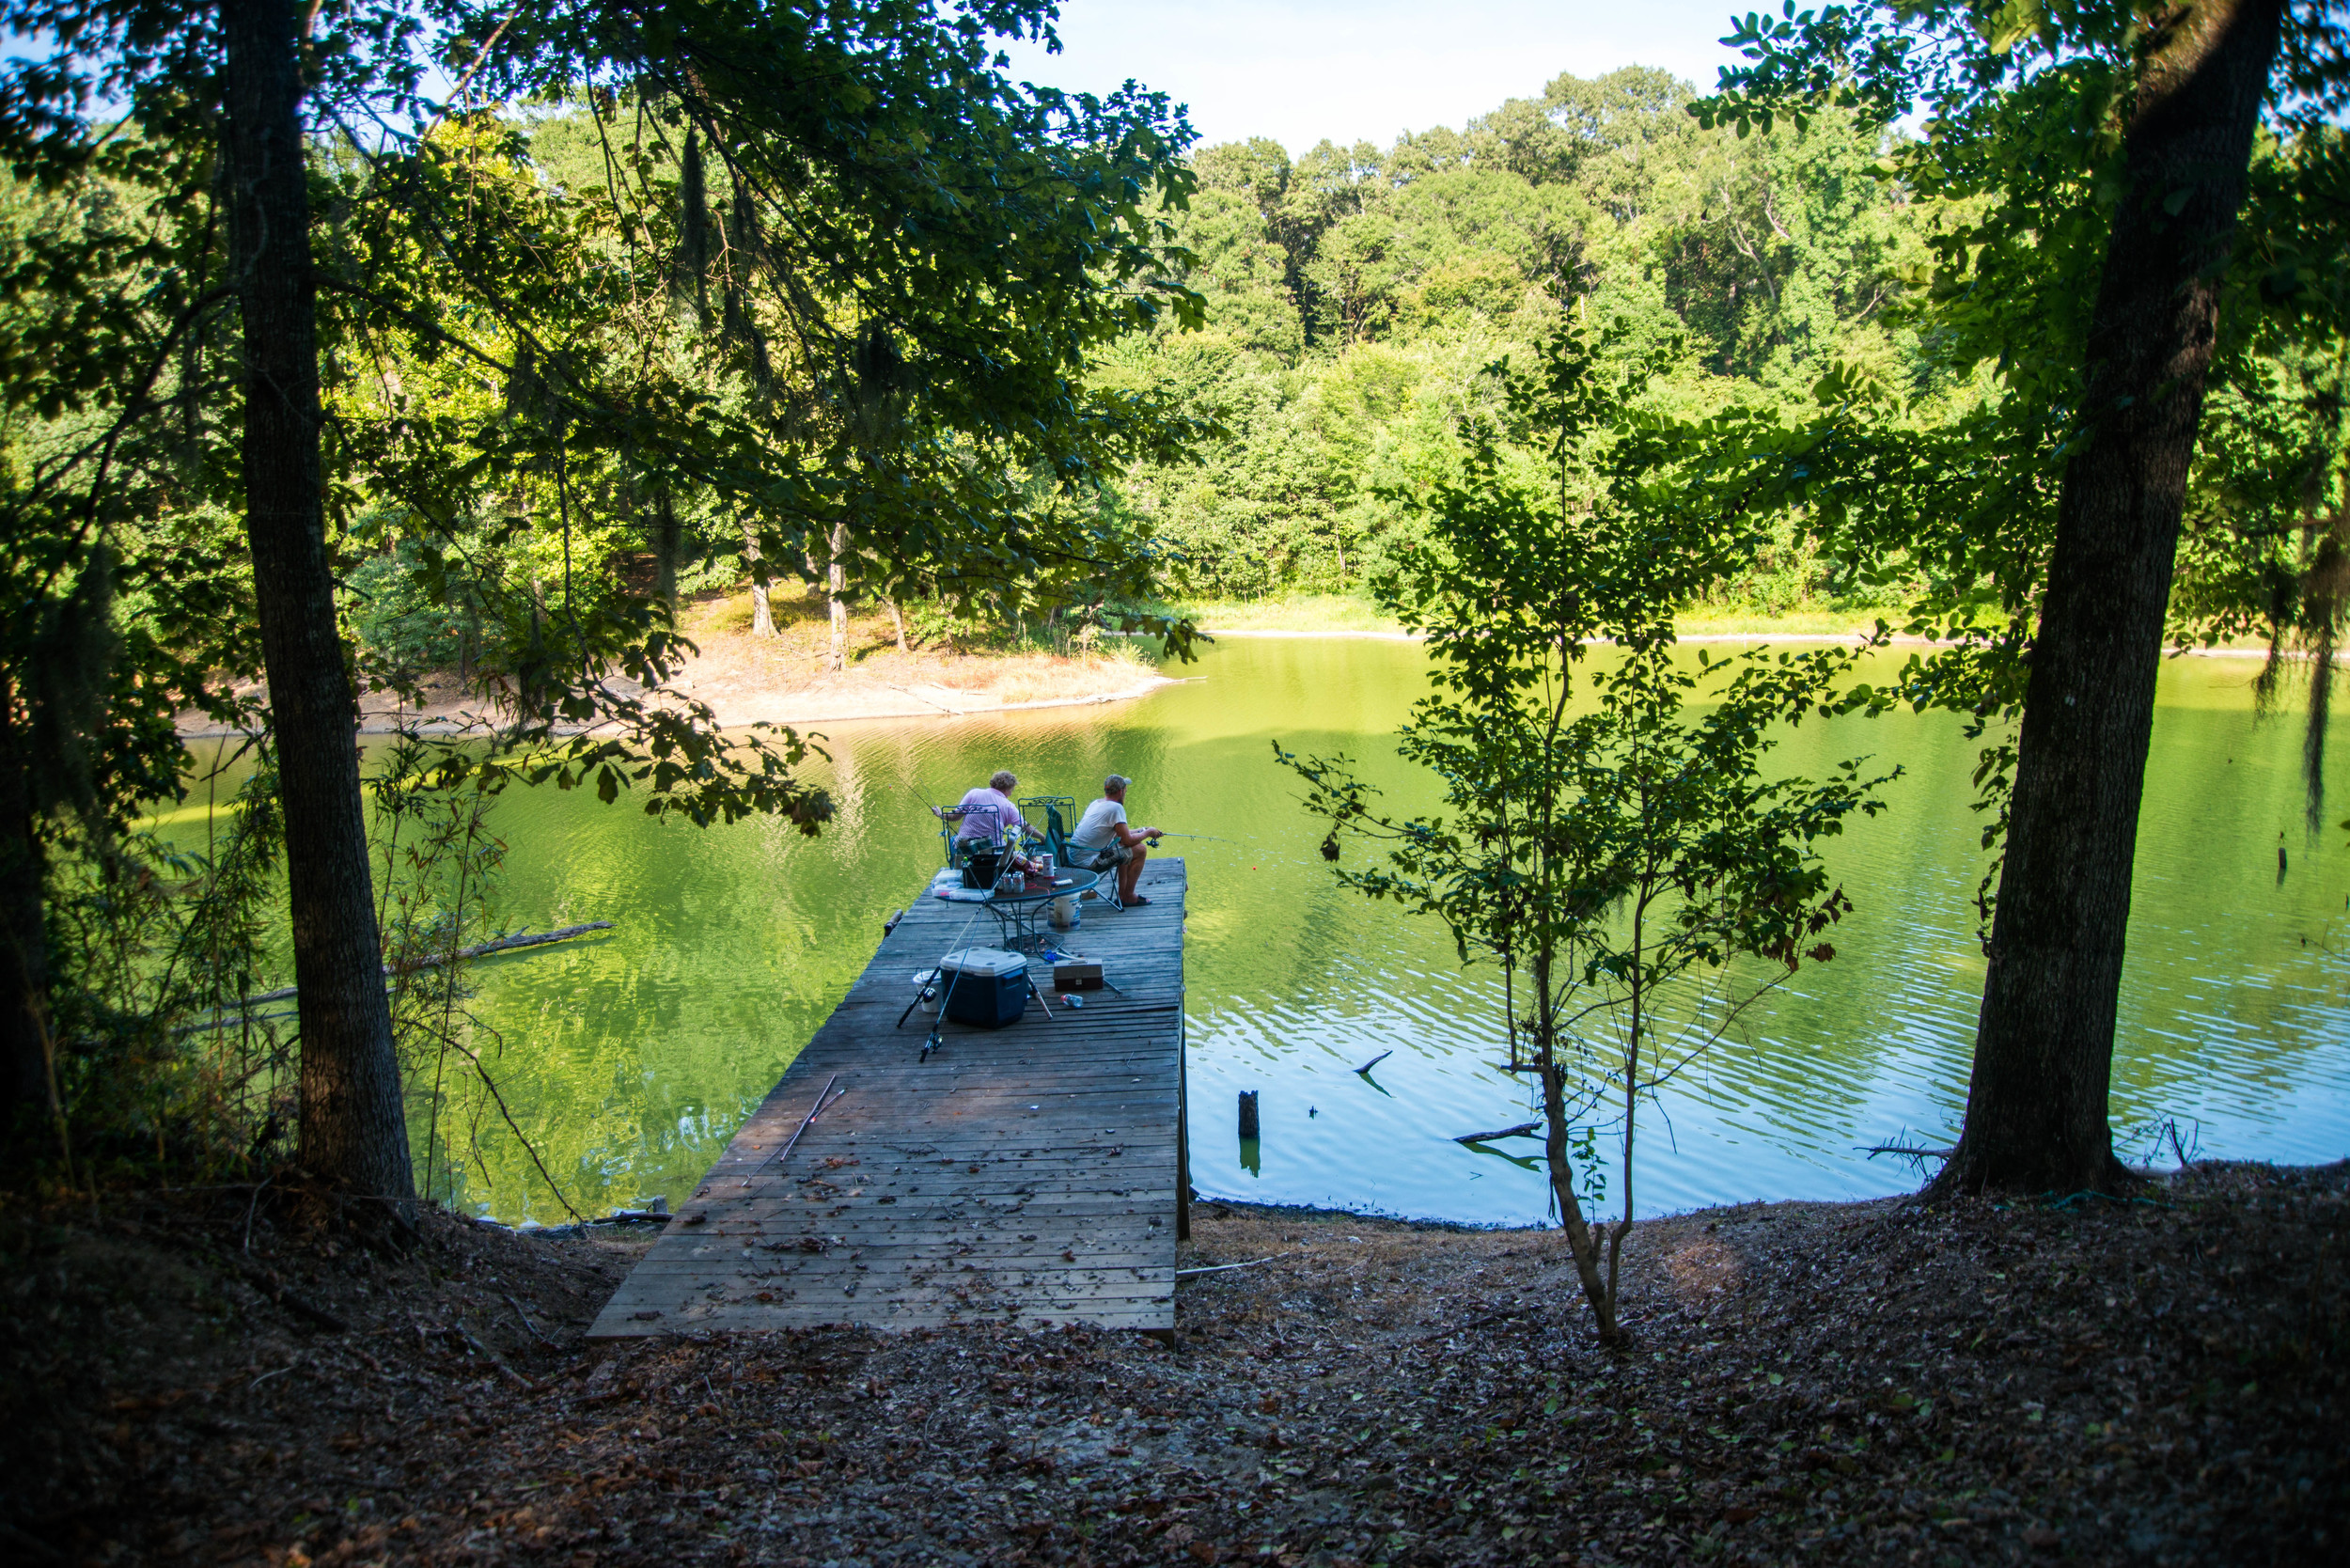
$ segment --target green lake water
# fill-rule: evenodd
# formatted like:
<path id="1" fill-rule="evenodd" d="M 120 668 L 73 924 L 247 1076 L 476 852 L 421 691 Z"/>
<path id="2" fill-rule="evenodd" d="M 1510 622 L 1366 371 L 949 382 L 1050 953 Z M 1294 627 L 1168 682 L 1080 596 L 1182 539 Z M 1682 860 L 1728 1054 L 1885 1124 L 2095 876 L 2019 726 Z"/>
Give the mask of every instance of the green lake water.
<path id="1" fill-rule="evenodd" d="M 510 793 L 493 817 L 511 849 L 499 913 L 511 927 L 613 919 L 605 935 L 477 965 L 476 1043 L 494 1065 L 511 1111 L 574 1206 L 589 1214 L 658 1194 L 683 1199 L 870 958 L 884 917 L 915 896 L 939 860 L 927 802 L 950 800 L 1000 766 L 1021 775 L 1021 792 L 1092 796 L 1104 772 L 1131 774 L 1134 820 L 1220 838 L 1169 843 L 1188 867 L 1187 1013 L 1193 1182 L 1205 1194 L 1493 1223 L 1538 1222 L 1549 1208 L 1533 1141 L 1465 1149 L 1453 1137 L 1526 1119 L 1527 1091 L 1493 1064 L 1502 1054 L 1497 975 L 1461 967 L 1439 928 L 1336 886 L 1273 747 L 1349 754 L 1407 806 L 1428 791 L 1392 758 L 1388 738 L 1425 686 L 1423 655 L 1412 645 L 1368 640 L 1227 639 L 1180 673 L 1195 678 L 1128 704 L 926 721 L 823 725 L 839 819 L 814 841 L 772 822 L 695 830 L 552 790 Z M 2255 719 L 2250 660 L 2191 658 L 2166 666 L 2144 807 L 2115 1074 L 2113 1123 L 2131 1155 L 2157 1119 L 2175 1118 L 2208 1155 L 2308 1162 L 2350 1154 L 2350 858 L 2339 828 L 2304 839 L 2297 715 Z M 1962 1112 L 1982 966 L 1971 898 L 1983 866 L 1969 781 L 1975 752 L 1950 716 L 1899 714 L 1800 727 L 1777 752 L 1778 765 L 1813 775 L 1852 753 L 1904 765 L 1887 813 L 1831 845 L 1830 862 L 1857 905 L 1835 933 L 1836 961 L 1806 967 L 1644 1116 L 1637 1190 L 1643 1214 L 1755 1199 L 1865 1197 L 1915 1186 L 1904 1165 L 1857 1152 L 1901 1134 L 1945 1142 Z M 490 1116 L 435 1182 L 461 1205 L 509 1220 L 565 1218 L 514 1136 Z M 1237 1090 L 1261 1090 L 1262 1138 L 1245 1162 L 1233 1114 Z M 2350 780 L 2348 740 L 2331 748 L 2330 776 Z M 1368 1080 L 1352 1069 L 1392 1051 Z"/>

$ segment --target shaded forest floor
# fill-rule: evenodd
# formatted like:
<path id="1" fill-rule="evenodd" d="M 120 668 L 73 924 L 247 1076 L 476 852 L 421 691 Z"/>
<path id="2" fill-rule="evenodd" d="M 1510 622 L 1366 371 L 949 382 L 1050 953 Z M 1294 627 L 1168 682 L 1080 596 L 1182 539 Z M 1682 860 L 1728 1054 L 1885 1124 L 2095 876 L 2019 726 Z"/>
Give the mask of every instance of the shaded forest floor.
<path id="1" fill-rule="evenodd" d="M 1131 1335 L 989 1328 L 889 1335 L 852 1330 L 589 1346 L 578 1336 L 644 1242 L 521 1236 L 436 1214 L 405 1255 L 328 1244 L 241 1192 L 153 1197 L 7 1221 L 0 1384 L 0 1547 L 13 1563 L 1194 1564 L 1859 1561 L 2336 1562 L 2350 1521 L 2349 1165 L 2310 1169 L 2205 1166 L 2138 1202 L 1744 1205 L 1643 1225 L 1626 1247 L 1629 1349 L 1595 1345 L 1555 1231 L 1466 1231 L 1348 1215 L 1200 1204 L 1184 1266 L 1266 1261 L 1182 1281 L 1174 1348 Z"/>

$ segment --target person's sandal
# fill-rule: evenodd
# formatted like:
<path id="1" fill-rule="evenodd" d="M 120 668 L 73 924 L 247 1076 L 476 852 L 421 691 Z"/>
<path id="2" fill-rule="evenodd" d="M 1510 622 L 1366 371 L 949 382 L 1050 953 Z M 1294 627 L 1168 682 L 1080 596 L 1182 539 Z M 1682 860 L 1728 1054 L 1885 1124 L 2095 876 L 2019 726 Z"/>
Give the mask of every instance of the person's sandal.
<path id="1" fill-rule="evenodd" d="M 1120 901 L 1123 908 L 1134 908 L 1147 905 L 1152 902 L 1146 897 L 1137 895 L 1132 898 Z"/>

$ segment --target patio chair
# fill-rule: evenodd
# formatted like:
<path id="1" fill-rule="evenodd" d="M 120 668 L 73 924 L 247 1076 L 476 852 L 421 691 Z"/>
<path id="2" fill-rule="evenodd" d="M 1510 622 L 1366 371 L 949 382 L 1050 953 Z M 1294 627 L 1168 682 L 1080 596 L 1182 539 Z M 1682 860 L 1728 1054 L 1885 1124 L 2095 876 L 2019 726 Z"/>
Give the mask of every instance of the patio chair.
<path id="1" fill-rule="evenodd" d="M 950 820 L 942 820 L 939 831 L 944 843 L 945 865 L 960 871 L 967 867 L 971 851 L 979 845 L 1000 853 L 1003 838 L 997 807 L 984 805 L 964 807 L 958 803 L 937 808 L 950 815 Z M 963 820 L 981 817 L 987 825 L 984 834 L 965 835 L 961 832 Z"/>
<path id="2" fill-rule="evenodd" d="M 1057 865 L 1070 864 L 1071 853 L 1068 841 L 1069 823 L 1075 813 L 1075 798 L 1065 796 L 1034 796 L 1022 799 L 1016 803 L 1027 816 L 1030 826 L 1035 828 L 1038 814 L 1042 817 L 1042 832 L 1046 845 Z"/>

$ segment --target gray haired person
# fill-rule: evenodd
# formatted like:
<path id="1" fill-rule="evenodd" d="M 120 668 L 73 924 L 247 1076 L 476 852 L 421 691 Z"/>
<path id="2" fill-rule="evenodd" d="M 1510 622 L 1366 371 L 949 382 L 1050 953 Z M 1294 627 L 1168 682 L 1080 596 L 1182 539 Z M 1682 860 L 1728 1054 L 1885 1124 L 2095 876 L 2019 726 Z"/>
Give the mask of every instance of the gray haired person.
<path id="1" fill-rule="evenodd" d="M 1137 895 L 1136 889 L 1151 843 L 1161 831 L 1153 827 L 1136 828 L 1129 825 L 1124 802 L 1131 780 L 1115 773 L 1104 779 L 1103 796 L 1089 805 L 1069 839 L 1073 849 L 1081 858 L 1079 863 L 1098 871 L 1117 870 L 1119 903 L 1128 906 L 1145 905 L 1151 901 Z"/>
<path id="2" fill-rule="evenodd" d="M 987 785 L 969 790 L 954 808 L 932 808 L 933 814 L 944 820 L 958 823 L 957 837 L 962 839 L 1019 846 L 1026 823 L 1009 793 L 1017 787 L 1018 779 L 1010 770 L 999 770 L 992 776 Z"/>

